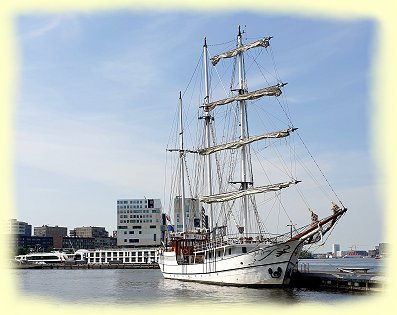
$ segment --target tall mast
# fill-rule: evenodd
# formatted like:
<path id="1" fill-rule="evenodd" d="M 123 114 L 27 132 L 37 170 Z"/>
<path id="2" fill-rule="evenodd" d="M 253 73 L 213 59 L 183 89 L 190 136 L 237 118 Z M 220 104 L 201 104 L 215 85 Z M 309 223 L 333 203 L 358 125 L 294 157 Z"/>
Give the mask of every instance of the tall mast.
<path id="1" fill-rule="evenodd" d="M 204 39 L 203 54 L 204 68 L 205 88 L 205 92 L 204 105 L 207 105 L 209 102 L 209 86 L 208 63 L 208 54 L 207 47 L 206 38 Z M 213 194 L 212 184 L 211 159 L 208 154 L 205 158 L 206 171 L 207 191 L 208 196 Z M 205 127 L 204 125 L 205 137 L 205 147 L 208 148 L 211 146 L 210 137 L 210 130 L 212 117 L 209 112 L 204 112 L 204 121 Z M 213 229 L 213 205 L 209 204 L 208 206 L 209 228 L 211 232 Z"/>
<path id="2" fill-rule="evenodd" d="M 247 158 L 246 145 L 241 146 L 241 189 L 245 191 L 248 187 L 247 178 Z M 243 99 L 239 101 L 240 117 L 240 139 L 241 141 L 245 140 L 247 136 L 246 127 L 246 103 Z M 243 54 L 241 51 L 238 55 L 239 93 L 240 94 L 245 94 L 245 79 Z M 248 196 L 242 196 L 242 206 L 244 225 L 244 234 L 247 235 L 248 229 Z M 242 47 L 242 38 L 240 26 L 238 28 L 238 47 Z"/>
<path id="3" fill-rule="evenodd" d="M 180 147 L 179 151 L 180 155 L 180 181 L 181 197 L 181 201 L 180 206 L 181 204 L 182 227 L 182 230 L 183 234 L 186 230 L 185 219 L 185 186 L 184 179 L 185 153 L 184 148 L 183 127 L 183 122 L 182 101 L 181 93 L 180 91 L 179 100 L 179 107 L 180 129 L 179 133 L 180 139 Z"/>

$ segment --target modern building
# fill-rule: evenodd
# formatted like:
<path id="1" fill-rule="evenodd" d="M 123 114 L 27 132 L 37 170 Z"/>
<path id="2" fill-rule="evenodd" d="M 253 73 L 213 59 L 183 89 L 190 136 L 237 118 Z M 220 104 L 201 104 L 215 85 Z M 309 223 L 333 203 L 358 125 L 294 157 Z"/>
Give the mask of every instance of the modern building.
<path id="1" fill-rule="evenodd" d="M 62 249 L 70 249 L 74 250 L 83 249 L 94 249 L 96 248 L 95 243 L 95 238 L 91 237 L 72 237 L 64 236 L 62 239 Z"/>
<path id="2" fill-rule="evenodd" d="M 52 236 L 67 236 L 67 228 L 65 227 L 54 226 L 54 227 L 46 225 L 44 225 L 40 227 L 34 227 L 34 235 L 37 236 L 41 236 L 45 237 Z"/>
<path id="3" fill-rule="evenodd" d="M 109 233 L 106 231 L 104 227 L 96 227 L 90 226 L 88 227 L 78 227 L 70 231 L 70 236 L 85 237 L 104 238 L 109 237 Z"/>
<path id="4" fill-rule="evenodd" d="M 46 252 L 52 250 L 54 246 L 53 245 L 53 237 L 29 236 L 21 235 L 17 235 L 16 240 L 16 247 L 19 248 L 23 248 L 30 249 L 33 251 L 38 251 L 36 252 L 44 251 Z"/>
<path id="5" fill-rule="evenodd" d="M 190 231 L 200 227 L 204 227 L 205 223 L 205 215 L 200 209 L 200 204 L 198 199 L 189 198 L 185 198 L 185 226 L 187 231 Z M 182 213 L 182 200 L 180 196 L 176 196 L 174 200 L 174 216 L 175 232 L 182 232 L 183 228 Z"/>
<path id="6" fill-rule="evenodd" d="M 332 244 L 332 257 L 341 257 L 339 256 L 338 255 L 338 251 L 339 253 L 341 252 L 340 248 L 340 244 Z"/>
<path id="7" fill-rule="evenodd" d="M 379 243 L 379 255 L 383 257 L 386 256 L 387 256 L 388 252 L 388 244 L 386 243 Z"/>
<path id="8" fill-rule="evenodd" d="M 11 219 L 9 220 L 8 229 L 8 234 L 16 235 L 31 236 L 32 234 L 32 226 L 29 224 L 25 222 L 19 221 L 15 219 Z"/>
<path id="9" fill-rule="evenodd" d="M 158 262 L 158 253 L 157 248 L 126 248 L 122 249 L 102 250 L 91 251 L 91 249 L 87 254 L 87 264 L 107 264 L 118 263 L 122 264 L 147 263 L 153 263 Z"/>
<path id="10" fill-rule="evenodd" d="M 95 248 L 100 249 L 110 248 L 114 248 L 117 247 L 117 238 L 113 237 L 96 237 L 95 236 L 94 241 Z"/>
<path id="11" fill-rule="evenodd" d="M 156 246 L 160 245 L 161 237 L 162 213 L 162 208 L 160 199 L 148 199 L 123 199 L 117 200 L 117 246 L 124 247 L 151 246 Z"/>
<path id="12" fill-rule="evenodd" d="M 372 250 L 368 250 L 368 256 L 371 257 L 376 257 L 378 255 L 376 250 L 374 249 Z"/>
<path id="13" fill-rule="evenodd" d="M 70 237 L 63 237 L 62 248 L 65 250 L 70 250 L 74 251 L 80 249 L 106 249 L 113 248 L 117 247 L 117 239 L 113 237 L 91 237 L 73 236 L 72 232 Z"/>
<path id="14" fill-rule="evenodd" d="M 63 237 L 67 236 L 67 227 L 53 226 L 44 225 L 40 227 L 34 227 L 34 234 L 35 236 L 44 237 L 52 237 L 53 239 L 53 244 L 54 248 L 58 249 L 62 248 L 62 245 Z"/>

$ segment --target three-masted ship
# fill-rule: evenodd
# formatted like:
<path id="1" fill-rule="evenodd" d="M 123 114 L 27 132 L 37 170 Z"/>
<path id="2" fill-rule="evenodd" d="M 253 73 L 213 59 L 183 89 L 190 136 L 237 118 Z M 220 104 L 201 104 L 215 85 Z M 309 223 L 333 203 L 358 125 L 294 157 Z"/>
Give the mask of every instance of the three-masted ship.
<path id="1" fill-rule="evenodd" d="M 296 186 L 301 181 L 291 176 L 285 181 L 275 182 L 264 185 L 254 185 L 251 144 L 258 142 L 286 138 L 298 130 L 292 124 L 281 130 L 255 135 L 249 133 L 247 108 L 250 102 L 254 102 L 266 96 L 276 98 L 280 96 L 285 83 L 279 82 L 268 87 L 249 91 L 247 85 L 244 56 L 248 51 L 256 49 L 266 49 L 270 44 L 271 37 L 267 37 L 245 44 L 239 27 L 236 47 L 232 49 L 209 58 L 206 39 L 203 48 L 203 59 L 204 97 L 199 109 L 200 113 L 199 118 L 203 130 L 200 148 L 189 150 L 185 148 L 182 94 L 179 99 L 179 147 L 167 150 L 178 153 L 178 169 L 176 173 L 179 179 L 177 186 L 178 190 L 174 200 L 174 209 L 179 209 L 173 220 L 177 221 L 166 233 L 166 238 L 160 250 L 159 265 L 164 278 L 227 285 L 256 286 L 277 286 L 288 285 L 298 263 L 298 258 L 304 245 L 313 244 L 322 240 L 324 236 L 347 210 L 338 199 L 339 203 L 331 202 L 331 214 L 321 219 L 310 209 L 311 222 L 298 228 L 291 221 L 285 233 L 272 234 L 267 231 L 260 217 L 255 195 L 275 195 L 274 199 L 280 201 L 279 191 Z M 209 59 L 214 67 L 223 59 L 234 60 L 234 75 L 238 78 L 236 86 L 232 88 L 226 98 L 212 101 L 209 74 Z M 222 143 L 216 143 L 213 126 L 217 109 L 223 109 L 220 120 L 227 121 L 222 115 L 232 107 L 232 115 L 237 128 L 237 133 L 222 137 L 228 140 Z M 187 197 L 186 181 L 191 182 L 190 176 L 187 181 L 187 154 L 194 154 L 196 163 L 202 171 L 202 175 L 193 178 L 202 185 Z M 233 170 L 234 179 L 224 173 Z M 231 156 L 227 160 L 223 154 Z"/>

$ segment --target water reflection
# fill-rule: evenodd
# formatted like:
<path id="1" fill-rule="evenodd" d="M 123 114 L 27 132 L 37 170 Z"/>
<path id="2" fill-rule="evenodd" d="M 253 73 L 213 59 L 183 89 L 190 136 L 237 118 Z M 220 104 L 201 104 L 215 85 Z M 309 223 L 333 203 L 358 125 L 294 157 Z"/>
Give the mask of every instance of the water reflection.
<path id="1" fill-rule="evenodd" d="M 193 305 L 213 303 L 242 304 L 290 305 L 300 302 L 314 302 L 319 301 L 327 303 L 343 300 L 353 295 L 342 293 L 325 292 L 282 288 L 249 288 L 213 285 L 164 279 L 159 270 L 122 270 L 13 270 L 20 287 L 21 293 L 41 297 L 49 297 L 58 299 L 62 301 L 85 304 L 89 303 L 98 304 L 112 304 L 137 305 L 160 304 L 171 305 L 176 303 L 189 303 Z"/>
<path id="2" fill-rule="evenodd" d="M 276 301 L 279 303 L 293 303 L 298 301 L 293 289 L 273 288 L 253 288 L 211 285 L 198 283 L 164 279 L 163 281 L 159 283 L 159 289 L 163 292 L 165 301 L 169 302 L 180 301 L 196 302 L 227 303 L 249 304 L 256 303 L 272 303 Z"/>

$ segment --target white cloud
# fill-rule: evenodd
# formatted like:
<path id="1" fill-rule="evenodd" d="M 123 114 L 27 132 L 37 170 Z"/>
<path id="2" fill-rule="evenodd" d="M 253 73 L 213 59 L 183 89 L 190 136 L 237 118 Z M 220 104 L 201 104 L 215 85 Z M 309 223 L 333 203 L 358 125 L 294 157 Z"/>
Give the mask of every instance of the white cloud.
<path id="1" fill-rule="evenodd" d="M 68 37 L 78 34 L 80 29 L 77 17 L 75 15 L 64 13 L 66 14 L 36 16 L 29 20 L 29 29 L 23 33 L 19 34 L 22 40 L 34 40 L 45 36 L 55 30 L 61 30 L 63 36 Z"/>
<path id="2" fill-rule="evenodd" d="M 38 23 L 31 29 L 25 33 L 22 34 L 22 38 L 25 39 L 32 39 L 43 36 L 56 28 L 61 24 L 61 17 L 59 16 L 52 16 L 51 18 L 47 19 L 41 20 L 41 23 Z"/>
<path id="3" fill-rule="evenodd" d="M 158 177 L 163 172 L 163 147 L 158 143 L 153 142 L 141 136 L 146 132 L 138 125 L 126 125 L 113 121 L 108 117 L 84 118 L 86 117 L 72 118 L 41 113 L 42 117 L 27 129 L 21 127 L 16 134 L 16 153 L 17 163 L 23 166 L 27 166 L 87 181 L 91 181 L 113 186 L 141 190 L 140 186 L 144 184 L 148 178 Z"/>
<path id="4" fill-rule="evenodd" d="M 69 185 L 68 178 L 74 178 L 73 184 L 86 187 L 94 196 L 99 186 L 111 186 L 98 198 L 85 199 L 85 193 L 79 195 L 77 200 L 71 200 L 72 191 L 66 197 L 60 196 L 57 203 L 64 214 L 71 210 L 76 216 L 69 216 L 69 220 L 87 212 L 87 223 L 91 224 L 89 213 L 110 211 L 109 218 L 115 218 L 114 209 L 105 208 L 104 203 L 113 204 L 115 195 L 127 193 L 137 197 L 149 193 L 154 197 L 162 197 L 165 154 L 165 138 L 159 124 L 153 125 L 153 117 L 161 115 L 174 105 L 169 103 L 170 94 L 169 85 L 176 91 L 180 88 L 176 79 L 184 75 L 184 66 L 177 57 L 182 56 L 189 58 L 193 48 L 189 45 L 180 50 L 182 44 L 186 45 L 186 38 L 206 23 L 197 18 L 176 32 L 170 26 L 175 26 L 175 15 L 156 14 L 140 26 L 139 31 L 120 31 L 121 37 L 120 42 L 128 42 L 118 51 L 93 53 L 92 62 L 75 63 L 68 73 L 77 86 L 60 83 L 54 87 L 51 80 L 69 59 L 54 66 L 55 71 L 43 81 L 37 80 L 37 72 L 32 72 L 26 86 L 34 86 L 31 92 L 24 88 L 24 102 L 17 112 L 16 150 L 17 168 L 27 166 L 40 172 L 26 175 L 27 181 L 34 182 L 42 169 L 56 175 L 48 183 L 49 187 L 34 187 L 35 191 L 41 188 L 42 194 L 37 197 L 36 204 L 27 204 L 25 211 L 35 209 L 32 217 L 47 206 L 47 217 L 51 217 L 53 208 L 46 205 L 48 197 L 56 198 L 56 188 L 79 189 Z M 380 212 L 379 206 L 373 196 L 373 176 L 369 155 L 359 151 L 340 152 L 337 147 L 332 147 L 328 153 L 316 157 L 325 174 L 331 174 L 331 182 L 349 209 L 349 225 L 359 221 L 363 212 L 367 213 L 362 225 L 368 227 L 371 220 L 376 221 Z M 298 45 L 276 57 L 280 77 L 295 86 L 293 80 L 309 73 L 316 73 L 316 67 L 326 61 L 329 57 L 343 49 L 343 44 L 355 35 L 347 28 L 314 42 L 312 38 L 302 38 Z M 58 35 L 71 38 L 79 32 L 79 21 L 72 16 L 59 15 L 48 18 L 37 18 L 22 36 L 27 39 L 40 39 L 56 30 Z M 304 204 L 299 205 L 287 196 L 285 201 L 290 202 L 293 219 L 302 224 L 308 223 L 310 219 Z M 295 92 L 288 102 L 314 101 L 328 96 L 321 91 L 316 95 L 309 93 L 312 87 L 303 82 L 307 89 L 301 97 Z M 329 204 L 311 194 L 314 185 L 302 175 L 304 181 L 299 186 L 308 184 L 310 198 L 317 209 L 328 211 Z M 89 72 L 95 74 L 89 81 L 78 81 L 76 77 L 82 73 L 75 70 L 85 66 L 92 67 Z M 28 186 L 20 191 L 23 200 L 33 195 L 32 187 Z M 349 227 L 346 223 L 340 236 L 349 241 Z M 87 40 L 95 45 L 98 33 L 87 34 Z M 248 82 L 258 86 L 264 78 L 256 77 Z M 83 105 L 85 95 L 89 95 L 88 101 L 95 105 L 91 107 Z M 167 78 L 167 72 L 174 64 L 176 69 Z M 26 65 L 30 66 L 36 61 L 26 58 Z M 54 188 L 54 194 L 46 194 L 44 190 Z M 98 86 L 102 87 L 106 93 L 99 93 Z M 106 105 L 107 115 L 100 113 Z M 44 61 L 38 67 L 49 67 Z M 96 30 L 92 24 L 88 31 Z M 122 98 L 123 104 L 115 104 Z M 123 106 L 131 101 L 131 107 Z M 91 199 L 98 199 L 95 205 Z M 71 94 L 75 97 L 71 103 Z M 323 89 L 328 89 L 325 83 Z M 92 46 L 87 45 L 78 49 Z"/>

